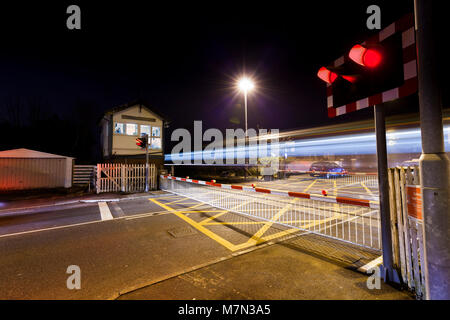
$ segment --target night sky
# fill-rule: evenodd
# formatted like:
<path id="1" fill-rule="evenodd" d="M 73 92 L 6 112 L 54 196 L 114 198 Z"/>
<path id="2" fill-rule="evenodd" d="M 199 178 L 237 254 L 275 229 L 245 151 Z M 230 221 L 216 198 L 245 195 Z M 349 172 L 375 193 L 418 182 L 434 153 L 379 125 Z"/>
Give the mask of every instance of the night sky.
<path id="1" fill-rule="evenodd" d="M 178 127 L 191 127 L 194 120 L 203 120 L 204 128 L 232 128 L 243 119 L 242 96 L 235 93 L 235 79 L 244 72 L 255 78 L 258 91 L 249 98 L 249 127 L 291 129 L 370 117 L 370 109 L 337 119 L 329 120 L 326 113 L 325 84 L 316 77 L 317 70 L 342 55 L 355 44 L 362 41 L 374 32 L 366 29 L 366 7 L 371 4 L 378 4 L 382 11 L 382 28 L 409 12 L 413 12 L 413 1 L 274 1 L 270 2 L 250 1 L 168 2 L 108 2 L 78 1 L 44 4 L 40 1 L 18 3 L 1 7 L 0 94 L 0 106 L 12 101 L 39 101 L 41 113 L 70 121 L 78 117 L 94 131 L 103 111 L 141 97 L 171 120 L 169 132 Z M 65 9 L 71 4 L 78 4 L 81 9 L 82 30 L 67 30 Z M 9 121 L 6 113 L 2 111 L 1 118 Z M 43 141 L 41 150 L 47 146 Z"/>

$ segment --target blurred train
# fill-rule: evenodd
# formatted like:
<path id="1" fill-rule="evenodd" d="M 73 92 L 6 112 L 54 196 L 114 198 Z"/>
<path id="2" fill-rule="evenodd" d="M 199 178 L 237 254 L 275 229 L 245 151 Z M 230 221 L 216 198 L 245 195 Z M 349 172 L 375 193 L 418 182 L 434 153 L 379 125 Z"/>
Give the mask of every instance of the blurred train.
<path id="1" fill-rule="evenodd" d="M 358 172 L 375 172 L 377 168 L 376 149 L 376 143 L 374 121 L 370 120 L 361 121 L 285 132 L 280 133 L 280 146 L 284 146 L 281 150 L 282 159 L 281 164 L 284 169 L 294 171 L 308 171 L 312 163 L 318 161 L 332 161 L 349 171 Z M 422 150 L 420 124 L 418 114 L 391 116 L 386 119 L 388 161 L 390 167 L 405 165 L 414 165 L 418 163 Z M 450 108 L 443 111 L 445 149 L 448 154 L 450 151 Z"/>
<path id="2" fill-rule="evenodd" d="M 278 134 L 279 143 L 275 145 L 278 156 L 279 166 L 278 170 L 296 172 L 310 171 L 313 163 L 318 162 L 329 162 L 334 163 L 340 168 L 349 172 L 376 172 L 377 168 L 375 128 L 373 119 L 305 129 L 284 131 Z M 419 114 L 388 116 L 386 120 L 388 161 L 390 167 L 405 165 L 417 165 L 421 154 L 421 136 Z M 192 176 L 199 172 L 203 175 L 220 175 L 224 172 L 234 175 L 241 175 L 242 166 L 236 165 L 199 165 L 177 166 L 177 172 L 190 172 Z M 450 109 L 443 109 L 445 150 L 450 153 Z M 184 155 L 191 159 L 209 159 L 218 156 L 204 151 L 196 151 Z M 172 154 L 165 154 L 166 165 L 172 164 Z M 230 152 L 242 155 L 242 147 L 236 147 Z M 248 147 L 245 152 L 251 152 L 252 147 Z M 220 152 L 222 156 L 227 152 Z"/>

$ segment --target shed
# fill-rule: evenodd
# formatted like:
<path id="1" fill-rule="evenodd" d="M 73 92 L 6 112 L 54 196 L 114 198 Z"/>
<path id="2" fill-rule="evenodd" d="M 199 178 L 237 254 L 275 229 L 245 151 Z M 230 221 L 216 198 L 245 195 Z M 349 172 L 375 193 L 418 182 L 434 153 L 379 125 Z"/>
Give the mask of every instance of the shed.
<path id="1" fill-rule="evenodd" d="M 61 187 L 68 188 L 72 187 L 72 167 L 74 158 L 21 148 L 12 150 L 0 151 L 0 191 L 13 190 L 18 190 L 44 188 L 57 188 Z"/>

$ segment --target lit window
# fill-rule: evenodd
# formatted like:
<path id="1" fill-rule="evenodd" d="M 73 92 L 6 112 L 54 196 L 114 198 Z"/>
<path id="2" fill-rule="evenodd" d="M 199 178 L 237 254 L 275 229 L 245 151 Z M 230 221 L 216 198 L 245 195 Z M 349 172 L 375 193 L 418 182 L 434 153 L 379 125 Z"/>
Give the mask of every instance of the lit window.
<path id="1" fill-rule="evenodd" d="M 161 138 L 152 138 L 151 140 L 150 149 L 161 149 Z"/>
<path id="2" fill-rule="evenodd" d="M 126 126 L 126 134 L 129 135 L 137 135 L 138 133 L 138 125 L 136 124 L 127 123 Z"/>
<path id="3" fill-rule="evenodd" d="M 161 128 L 159 127 L 152 127 L 152 137 L 160 137 L 161 135 Z"/>
<path id="4" fill-rule="evenodd" d="M 116 121 L 114 129 L 114 133 L 119 134 L 124 134 L 124 123 L 117 123 Z"/>
<path id="5" fill-rule="evenodd" d="M 151 127 L 150 125 L 141 125 L 140 128 L 140 133 L 142 137 L 145 134 L 149 135 L 150 137 Z"/>

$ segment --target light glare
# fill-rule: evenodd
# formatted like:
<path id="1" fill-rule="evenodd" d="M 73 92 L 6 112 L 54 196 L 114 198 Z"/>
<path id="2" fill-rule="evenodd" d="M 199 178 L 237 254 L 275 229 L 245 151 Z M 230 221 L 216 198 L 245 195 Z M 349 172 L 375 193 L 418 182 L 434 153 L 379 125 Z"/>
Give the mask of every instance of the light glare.
<path id="1" fill-rule="evenodd" d="M 250 79 L 246 78 L 242 78 L 239 82 L 239 84 L 238 85 L 240 90 L 246 92 L 250 91 L 254 88 L 254 84 L 253 83 Z"/>

